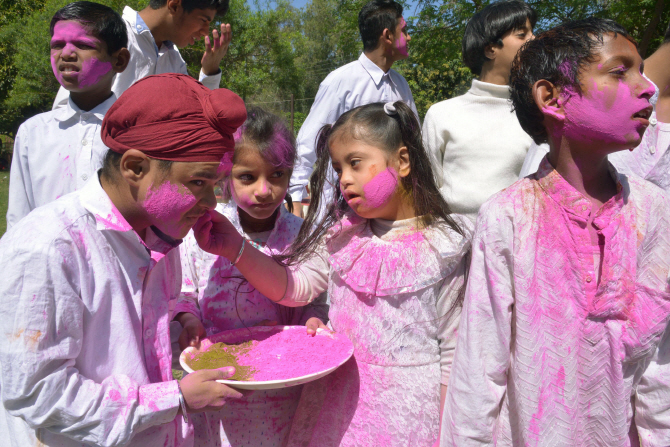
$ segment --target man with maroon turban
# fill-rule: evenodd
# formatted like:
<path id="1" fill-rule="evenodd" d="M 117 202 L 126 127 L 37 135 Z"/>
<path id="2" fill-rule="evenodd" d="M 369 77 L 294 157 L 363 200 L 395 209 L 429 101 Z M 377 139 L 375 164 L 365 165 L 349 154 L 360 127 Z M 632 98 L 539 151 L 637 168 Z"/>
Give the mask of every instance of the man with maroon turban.
<path id="1" fill-rule="evenodd" d="M 224 157 L 234 149 L 232 134 L 247 118 L 244 103 L 236 94 L 224 89 L 210 90 L 186 75 L 166 74 L 147 77 L 130 87 L 108 111 L 102 126 L 102 140 L 110 148 L 101 171 L 81 189 L 31 212 L 0 239 L 0 351 L 0 388 L 3 394 L 0 409 L 0 445 L 97 446 L 125 445 L 147 447 L 193 445 L 192 432 L 187 413 L 216 409 L 241 394 L 215 381 L 232 375 L 232 368 L 198 371 L 179 381 L 172 380 L 169 332 L 169 301 L 177 299 L 182 281 L 177 246 L 200 216 L 216 206 L 214 188 L 226 168 Z"/>

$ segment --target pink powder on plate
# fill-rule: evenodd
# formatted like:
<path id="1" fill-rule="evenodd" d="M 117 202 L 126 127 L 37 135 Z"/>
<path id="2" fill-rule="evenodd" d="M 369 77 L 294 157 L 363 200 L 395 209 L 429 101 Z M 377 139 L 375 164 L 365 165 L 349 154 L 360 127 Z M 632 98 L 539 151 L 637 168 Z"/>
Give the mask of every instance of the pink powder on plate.
<path id="1" fill-rule="evenodd" d="M 238 364 L 251 367 L 257 372 L 248 380 L 259 381 L 287 380 L 321 372 L 339 365 L 353 353 L 353 346 L 347 337 L 342 334 L 320 331 L 314 336 L 308 335 L 304 326 L 298 326 L 285 329 L 281 328 L 261 333 L 250 334 L 252 339 L 252 349 L 236 357 Z"/>
<path id="2" fill-rule="evenodd" d="M 378 208 L 386 205 L 393 196 L 398 184 L 398 172 L 389 167 L 378 174 L 363 187 L 364 196 L 369 208 Z"/>

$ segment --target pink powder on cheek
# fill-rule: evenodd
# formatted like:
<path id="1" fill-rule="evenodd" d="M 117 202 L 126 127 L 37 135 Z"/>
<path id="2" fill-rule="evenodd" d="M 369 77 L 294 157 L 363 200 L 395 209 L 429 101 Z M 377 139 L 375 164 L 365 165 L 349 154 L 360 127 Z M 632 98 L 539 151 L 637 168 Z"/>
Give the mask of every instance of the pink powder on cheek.
<path id="1" fill-rule="evenodd" d="M 157 226 L 164 232 L 172 236 L 179 232 L 181 227 L 180 221 L 185 213 L 191 209 L 196 205 L 197 200 L 190 191 L 182 185 L 174 184 L 166 181 L 155 189 L 152 184 L 147 191 L 143 205 L 145 209 Z"/>
<path id="2" fill-rule="evenodd" d="M 93 85 L 99 82 L 101 78 L 107 74 L 112 70 L 112 66 L 111 62 L 105 61 L 100 61 L 96 58 L 93 57 L 82 62 L 82 68 L 78 77 L 79 83 L 79 87 L 85 87 Z"/>
<path id="3" fill-rule="evenodd" d="M 386 205 L 393 196 L 396 190 L 398 183 L 398 173 L 390 167 L 378 174 L 364 186 L 363 190 L 365 199 L 367 204 L 370 208 L 378 208 Z"/>
<path id="4" fill-rule="evenodd" d="M 408 56 L 407 44 L 407 40 L 406 36 L 404 32 L 401 32 L 396 41 L 396 47 L 400 54 L 404 56 Z M 405 20 L 401 16 L 400 21 L 400 29 L 404 28 L 406 24 Z"/>
<path id="5" fill-rule="evenodd" d="M 594 81 L 589 91 L 581 95 L 574 93 L 568 97 L 564 107 L 566 112 L 564 131 L 566 137 L 578 141 L 605 141 L 623 145 L 631 143 L 636 144 L 645 128 L 640 122 L 632 118 L 633 115 L 649 105 L 648 99 L 638 97 L 626 83 L 619 82 L 615 89 L 606 86 L 601 92 Z"/>

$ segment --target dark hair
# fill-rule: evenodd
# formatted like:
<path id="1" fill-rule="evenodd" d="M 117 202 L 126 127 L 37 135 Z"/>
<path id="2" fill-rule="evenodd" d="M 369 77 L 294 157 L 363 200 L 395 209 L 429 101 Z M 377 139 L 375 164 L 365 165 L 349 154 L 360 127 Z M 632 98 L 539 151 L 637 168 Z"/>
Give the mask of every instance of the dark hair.
<path id="1" fill-rule="evenodd" d="M 475 75 L 479 76 L 486 61 L 485 50 L 488 45 L 503 46 L 502 38 L 506 33 L 522 28 L 526 25 L 526 21 L 530 21 L 531 28 L 534 28 L 537 19 L 535 11 L 525 2 L 518 0 L 506 0 L 490 4 L 472 16 L 466 26 L 462 43 L 462 53 L 464 63 Z"/>
<path id="2" fill-rule="evenodd" d="M 371 51 L 377 48 L 379 42 L 379 38 L 385 29 L 390 29 L 394 34 L 397 24 L 397 20 L 402 16 L 403 8 L 400 4 L 392 0 L 372 0 L 363 6 L 358 15 L 358 21 L 359 29 L 364 48 L 364 51 Z"/>
<path id="3" fill-rule="evenodd" d="M 113 184 L 115 184 L 120 170 L 120 162 L 123 154 L 110 150 L 108 150 L 105 155 L 100 173 L 100 175 Z M 159 169 L 166 174 L 170 172 L 173 161 L 159 160 Z"/>
<path id="4" fill-rule="evenodd" d="M 80 23 L 90 30 L 94 36 L 105 42 L 108 54 L 112 54 L 120 49 L 128 47 L 128 38 L 125 23 L 120 15 L 112 9 L 104 5 L 87 1 L 78 1 L 69 4 L 58 10 L 51 19 L 50 26 L 50 34 L 53 36 L 55 26 L 57 22 L 65 20 L 72 20 Z"/>
<path id="5" fill-rule="evenodd" d="M 393 152 L 402 146 L 406 146 L 409 154 L 410 174 L 401 179 L 401 184 L 412 200 L 412 204 L 416 215 L 421 217 L 423 226 L 429 225 L 437 219 L 441 219 L 453 229 L 463 235 L 463 231 L 450 215 L 451 210 L 439 191 L 430 160 L 423 146 L 419 124 L 411 108 L 401 101 L 393 103 L 398 113 L 390 117 L 385 111 L 383 103 L 374 103 L 358 107 L 345 113 L 332 125 L 325 125 L 319 133 L 316 150 L 317 158 L 315 169 L 310 178 L 311 201 L 308 213 L 297 238 L 292 245 L 291 251 L 283 260 L 287 264 L 297 263 L 305 259 L 329 229 L 340 220 L 349 207 L 338 186 L 333 188 L 333 196 L 326 199 L 329 204 L 323 218 L 317 222 L 325 182 L 330 163 L 328 144 L 333 136 L 346 132 L 353 138 L 360 140 L 389 152 Z"/>
<path id="6" fill-rule="evenodd" d="M 581 94 L 580 71 L 595 60 L 597 50 L 602 47 L 605 35 L 611 34 L 615 36 L 620 35 L 635 43 L 624 28 L 612 20 L 593 17 L 566 23 L 541 33 L 523 46 L 513 61 L 510 79 L 511 99 L 521 126 L 533 139 L 538 144 L 548 142 L 548 134 L 544 125 L 544 116 L 536 104 L 532 93 L 534 84 L 540 80 L 545 80 L 562 89 Z"/>
<path id="7" fill-rule="evenodd" d="M 216 16 L 222 16 L 226 14 L 229 8 L 229 0 L 181 0 L 181 6 L 185 12 L 190 13 L 196 9 L 216 9 Z M 165 6 L 168 0 L 149 0 L 149 6 L 153 9 L 159 9 Z"/>
<path id="8" fill-rule="evenodd" d="M 247 110 L 247 119 L 234 135 L 236 146 L 233 158 L 234 165 L 241 149 L 251 146 L 259 153 L 262 158 L 278 169 L 287 169 L 289 179 L 292 174 L 296 159 L 297 151 L 295 138 L 282 118 L 259 107 L 249 106 Z M 224 182 L 222 189 L 223 197 L 227 200 L 231 198 L 229 182 L 230 176 Z M 292 208 L 292 202 L 289 194 L 286 198 L 289 203 L 289 208 Z"/>

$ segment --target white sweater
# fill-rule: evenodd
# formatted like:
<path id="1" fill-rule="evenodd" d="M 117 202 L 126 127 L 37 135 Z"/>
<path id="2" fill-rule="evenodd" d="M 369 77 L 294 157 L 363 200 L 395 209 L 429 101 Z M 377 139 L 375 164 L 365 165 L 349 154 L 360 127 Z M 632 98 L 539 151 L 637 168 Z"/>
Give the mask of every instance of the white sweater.
<path id="1" fill-rule="evenodd" d="M 426 148 L 433 160 L 441 191 L 454 213 L 464 214 L 475 220 L 480 207 L 490 196 L 514 183 L 517 179 L 532 140 L 522 129 L 509 101 L 509 87 L 491 84 L 473 80 L 471 88 L 466 94 L 433 105 L 426 114 L 423 127 L 423 137 Z"/>

